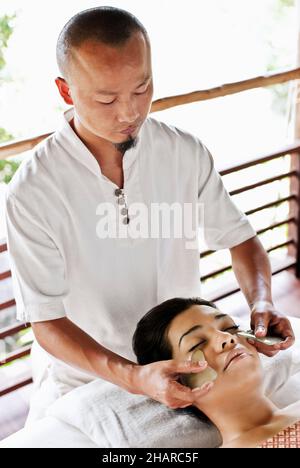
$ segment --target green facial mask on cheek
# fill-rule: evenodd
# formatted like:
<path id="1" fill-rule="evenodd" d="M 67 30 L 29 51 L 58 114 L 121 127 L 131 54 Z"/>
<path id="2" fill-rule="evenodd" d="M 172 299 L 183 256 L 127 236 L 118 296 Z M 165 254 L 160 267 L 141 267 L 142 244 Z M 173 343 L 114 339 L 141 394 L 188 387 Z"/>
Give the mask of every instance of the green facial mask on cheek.
<path id="1" fill-rule="evenodd" d="M 218 375 L 215 370 L 208 366 L 204 371 L 196 372 L 198 373 L 184 374 L 181 375 L 181 382 L 185 385 L 193 389 L 193 388 L 200 387 L 206 383 L 211 382 L 217 379 Z M 199 349 L 192 354 L 191 361 L 193 362 L 202 361 L 206 360 L 203 352 Z"/>

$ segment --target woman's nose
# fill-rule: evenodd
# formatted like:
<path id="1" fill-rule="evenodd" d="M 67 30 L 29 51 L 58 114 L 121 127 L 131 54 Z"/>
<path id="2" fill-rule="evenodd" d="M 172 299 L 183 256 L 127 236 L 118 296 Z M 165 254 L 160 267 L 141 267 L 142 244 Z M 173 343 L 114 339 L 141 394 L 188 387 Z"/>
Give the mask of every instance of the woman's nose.
<path id="1" fill-rule="evenodd" d="M 217 330 L 214 335 L 214 336 L 211 341 L 212 345 L 214 349 L 217 354 L 221 353 L 226 350 L 230 350 L 236 346 L 238 342 L 237 336 L 225 331 Z"/>
<path id="2" fill-rule="evenodd" d="M 229 348 L 236 344 L 236 340 L 235 337 L 232 336 L 226 340 L 222 342 L 222 350 L 226 350 L 224 349 Z"/>

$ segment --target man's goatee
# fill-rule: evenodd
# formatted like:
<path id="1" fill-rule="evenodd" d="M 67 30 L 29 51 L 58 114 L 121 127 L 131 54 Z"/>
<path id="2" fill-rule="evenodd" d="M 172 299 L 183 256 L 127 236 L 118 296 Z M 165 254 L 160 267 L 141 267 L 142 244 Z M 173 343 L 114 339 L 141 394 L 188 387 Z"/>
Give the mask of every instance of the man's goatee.
<path id="1" fill-rule="evenodd" d="M 130 136 L 128 140 L 124 142 L 120 143 L 113 143 L 113 144 L 117 150 L 121 153 L 124 153 L 130 149 L 136 146 L 137 140 L 137 138 L 133 138 Z"/>

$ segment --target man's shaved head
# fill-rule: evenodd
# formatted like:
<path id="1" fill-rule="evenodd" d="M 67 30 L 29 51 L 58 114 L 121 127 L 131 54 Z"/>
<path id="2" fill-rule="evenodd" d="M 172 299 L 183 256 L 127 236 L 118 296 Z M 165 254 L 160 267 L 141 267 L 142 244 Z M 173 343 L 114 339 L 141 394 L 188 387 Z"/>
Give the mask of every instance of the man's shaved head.
<path id="1" fill-rule="evenodd" d="M 73 49 L 79 48 L 85 41 L 99 42 L 108 45 L 118 47 L 123 46 L 134 33 L 141 32 L 144 36 L 148 45 L 150 46 L 149 36 L 146 30 L 139 20 L 131 13 L 121 9 L 107 6 L 102 6 L 93 8 L 80 12 L 71 18 L 63 28 L 58 38 L 56 51 L 57 63 L 62 77 L 68 81 Z"/>
<path id="2" fill-rule="evenodd" d="M 60 33 L 57 44 L 57 61 L 61 75 L 54 80 L 65 104 L 74 106 L 74 116 L 70 124 L 73 129 L 93 154 L 97 154 L 101 158 L 111 153 L 112 157 L 124 153 L 136 144 L 138 134 L 151 109 L 153 93 L 153 83 L 150 40 L 146 30 L 136 17 L 127 11 L 111 7 L 101 6 L 80 12 L 71 18 Z"/>

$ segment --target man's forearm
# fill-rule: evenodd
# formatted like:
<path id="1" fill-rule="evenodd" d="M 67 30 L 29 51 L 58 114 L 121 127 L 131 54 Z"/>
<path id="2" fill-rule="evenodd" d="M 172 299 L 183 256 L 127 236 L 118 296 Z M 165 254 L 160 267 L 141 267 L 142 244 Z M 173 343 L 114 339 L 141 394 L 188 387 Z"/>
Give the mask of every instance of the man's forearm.
<path id="1" fill-rule="evenodd" d="M 67 318 L 43 322 L 33 323 L 32 327 L 38 342 L 44 349 L 55 357 L 63 361 L 72 366 L 98 377 L 111 382 L 123 388 L 132 394 L 138 392 L 134 385 L 134 372 L 137 364 L 122 357 L 112 352 L 98 343 L 96 341 Z"/>
<path id="2" fill-rule="evenodd" d="M 270 357 L 274 356 L 281 350 L 285 350 L 292 346 L 295 340 L 293 331 L 289 319 L 283 314 L 276 310 L 272 298 L 271 282 L 272 278 L 270 262 L 267 254 L 258 238 L 255 237 L 231 249 L 233 269 L 251 310 L 251 328 L 255 333 L 256 337 L 262 338 L 269 334 L 281 337 L 282 341 L 271 346 L 261 342 L 249 341 L 258 351 Z"/>
<path id="3" fill-rule="evenodd" d="M 268 256 L 257 236 L 231 249 L 232 264 L 235 275 L 251 309 L 258 304 L 268 303 L 273 304 L 272 296 L 271 283 L 272 276 L 270 262 Z"/>

